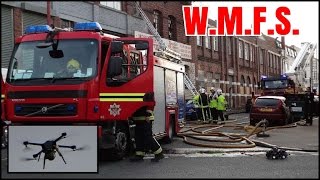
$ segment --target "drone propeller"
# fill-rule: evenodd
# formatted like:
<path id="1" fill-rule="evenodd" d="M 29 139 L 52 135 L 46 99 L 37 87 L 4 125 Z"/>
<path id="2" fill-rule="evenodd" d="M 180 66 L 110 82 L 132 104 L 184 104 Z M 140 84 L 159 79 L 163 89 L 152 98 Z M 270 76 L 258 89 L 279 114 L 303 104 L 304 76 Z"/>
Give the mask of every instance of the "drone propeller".
<path id="1" fill-rule="evenodd" d="M 89 150 L 90 148 L 90 146 L 89 145 L 86 145 L 79 147 L 75 149 L 76 151 Z"/>

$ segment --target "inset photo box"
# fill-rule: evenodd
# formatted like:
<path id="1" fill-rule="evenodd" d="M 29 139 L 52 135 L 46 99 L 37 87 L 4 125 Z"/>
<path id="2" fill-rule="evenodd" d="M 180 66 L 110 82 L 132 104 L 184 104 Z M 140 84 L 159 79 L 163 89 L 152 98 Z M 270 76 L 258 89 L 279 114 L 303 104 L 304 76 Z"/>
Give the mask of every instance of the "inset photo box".
<path id="1" fill-rule="evenodd" d="M 87 173 L 91 172 L 94 173 L 98 172 L 97 148 L 97 126 L 9 126 L 8 133 L 8 173 L 27 172 L 76 172 Z"/>

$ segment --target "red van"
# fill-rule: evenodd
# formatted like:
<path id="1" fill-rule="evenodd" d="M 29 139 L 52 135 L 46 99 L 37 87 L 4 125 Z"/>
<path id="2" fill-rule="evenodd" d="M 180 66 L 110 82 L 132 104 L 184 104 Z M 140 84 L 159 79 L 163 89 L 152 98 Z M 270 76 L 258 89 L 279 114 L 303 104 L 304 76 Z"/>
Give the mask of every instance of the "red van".
<path id="1" fill-rule="evenodd" d="M 285 125 L 292 122 L 292 117 L 290 113 L 290 107 L 288 107 L 285 103 L 286 98 L 282 96 L 259 96 L 255 101 L 251 109 L 250 114 L 250 125 L 254 126 L 259 122 L 264 119 L 268 120 L 270 126 L 275 124 L 280 125 Z"/>

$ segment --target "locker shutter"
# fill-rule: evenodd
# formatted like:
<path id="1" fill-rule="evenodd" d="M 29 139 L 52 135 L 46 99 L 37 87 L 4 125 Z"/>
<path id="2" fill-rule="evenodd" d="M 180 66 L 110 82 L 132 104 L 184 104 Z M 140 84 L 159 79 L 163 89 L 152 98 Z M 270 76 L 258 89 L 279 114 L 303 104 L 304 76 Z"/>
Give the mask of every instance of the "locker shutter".
<path id="1" fill-rule="evenodd" d="M 25 29 L 27 26 L 34 25 L 46 25 L 47 23 L 46 16 L 41 14 L 33 13 L 28 11 L 24 11 L 23 14 L 23 31 L 25 31 Z"/>
<path id="2" fill-rule="evenodd" d="M 4 68 L 8 68 L 9 62 L 13 48 L 14 41 L 13 26 L 13 15 L 12 8 L 1 6 L 1 67 Z"/>

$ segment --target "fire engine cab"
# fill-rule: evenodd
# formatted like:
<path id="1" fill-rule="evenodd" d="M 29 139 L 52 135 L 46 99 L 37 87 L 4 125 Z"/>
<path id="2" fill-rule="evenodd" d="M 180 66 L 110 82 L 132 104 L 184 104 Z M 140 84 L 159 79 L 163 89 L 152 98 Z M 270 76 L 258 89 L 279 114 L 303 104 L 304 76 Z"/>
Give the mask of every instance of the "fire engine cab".
<path id="1" fill-rule="evenodd" d="M 120 158 L 126 154 L 131 146 L 132 134 L 134 125 L 130 119 L 133 113 L 145 106 L 154 108 L 155 114 L 155 121 L 153 127 L 154 136 L 158 138 L 165 137 L 169 139 L 177 132 L 184 120 L 184 66 L 154 55 L 153 48 L 153 40 L 149 38 L 117 37 L 103 33 L 100 25 L 96 21 L 86 23 L 76 23 L 73 29 L 67 29 L 53 28 L 47 25 L 28 26 L 24 35 L 16 39 L 15 44 L 6 79 L 6 96 L 5 101 L 6 119 L 15 124 L 77 124 L 87 124 L 98 125 L 100 148 L 114 150 L 114 155 Z M 68 73 L 71 65 L 74 71 Z"/>

